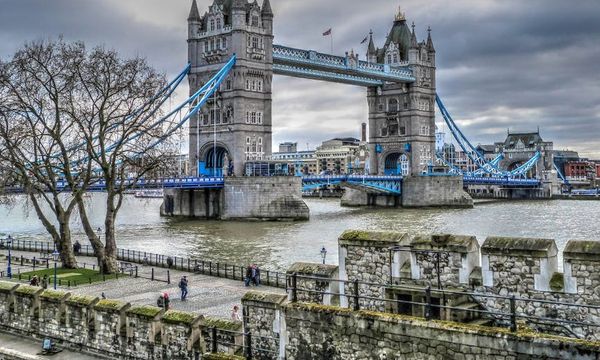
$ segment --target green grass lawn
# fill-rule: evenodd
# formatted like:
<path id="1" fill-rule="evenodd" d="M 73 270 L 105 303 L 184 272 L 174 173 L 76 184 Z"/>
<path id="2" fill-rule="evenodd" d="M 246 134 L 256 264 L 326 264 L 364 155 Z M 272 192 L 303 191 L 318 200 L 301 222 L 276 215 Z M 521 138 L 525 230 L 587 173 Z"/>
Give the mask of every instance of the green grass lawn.
<path id="1" fill-rule="evenodd" d="M 74 286 L 113 279 L 115 279 L 117 275 L 113 274 L 103 276 L 98 271 L 90 269 L 71 269 L 57 268 L 57 281 L 59 285 L 67 285 Z M 39 277 L 41 285 L 41 280 L 44 275 L 48 276 L 49 285 L 54 283 L 54 271 L 53 267 L 48 269 L 45 269 L 27 272 L 22 273 L 18 275 L 21 280 L 28 280 L 35 275 Z M 124 277 L 128 275 L 120 274 L 119 277 Z"/>

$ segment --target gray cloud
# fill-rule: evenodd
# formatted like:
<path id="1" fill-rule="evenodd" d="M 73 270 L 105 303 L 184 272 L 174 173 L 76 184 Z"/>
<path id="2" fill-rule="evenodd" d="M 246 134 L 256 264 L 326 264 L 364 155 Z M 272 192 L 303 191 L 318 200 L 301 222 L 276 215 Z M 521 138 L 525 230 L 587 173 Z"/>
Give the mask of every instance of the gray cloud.
<path id="1" fill-rule="evenodd" d="M 508 127 L 514 130 L 533 130 L 539 125 L 544 138 L 555 142 L 555 146 L 578 150 L 584 155 L 600 158 L 600 150 L 596 139 L 600 133 L 600 46 L 600 2 L 593 0 L 570 2 L 555 0 L 477 0 L 433 1 L 403 0 L 402 5 L 409 21 L 414 21 L 419 39 L 423 39 L 430 24 L 437 53 L 438 91 L 463 130 L 476 144 L 502 140 Z M 103 0 L 0 0 L 0 57 L 7 58 L 26 41 L 59 36 L 86 41 L 90 46 L 103 45 L 114 48 L 127 55 L 143 55 L 159 69 L 173 76 L 186 62 L 186 19 L 191 0 Z M 397 9 L 397 2 L 386 0 L 302 0 L 271 0 L 275 15 L 275 43 L 329 52 L 329 41 L 321 36 L 322 31 L 333 27 L 335 53 L 353 49 L 363 56 L 366 48 L 359 43 L 372 28 L 378 46 L 382 45 Z M 365 89 L 354 87 L 277 76 L 274 83 L 274 141 L 296 141 L 313 146 L 332 136 L 357 136 L 360 123 L 367 118 Z M 200 10 L 208 8 L 209 0 L 199 0 Z M 442 127 L 442 118 L 438 115 L 438 123 Z"/>

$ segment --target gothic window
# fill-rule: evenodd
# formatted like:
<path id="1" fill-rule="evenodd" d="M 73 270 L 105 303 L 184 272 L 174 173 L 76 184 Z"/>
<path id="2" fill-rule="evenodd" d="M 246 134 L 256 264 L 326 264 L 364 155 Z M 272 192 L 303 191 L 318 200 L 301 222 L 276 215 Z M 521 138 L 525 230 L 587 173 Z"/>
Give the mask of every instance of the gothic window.
<path id="1" fill-rule="evenodd" d="M 214 19 L 211 19 L 210 22 L 210 30 L 213 31 L 215 30 L 215 23 Z"/>
<path id="2" fill-rule="evenodd" d="M 203 119 L 203 125 L 205 125 L 205 126 L 209 124 L 209 116 L 208 114 L 204 114 L 202 115 Z"/>
<path id="3" fill-rule="evenodd" d="M 420 135 L 424 135 L 425 136 L 429 135 L 429 130 L 430 130 L 428 125 L 422 125 L 420 128 Z"/>
<path id="4" fill-rule="evenodd" d="M 403 126 L 402 125 L 399 129 L 399 135 L 406 135 L 406 128 Z"/>
<path id="5" fill-rule="evenodd" d="M 257 120 L 258 124 L 262 124 L 262 114 L 260 111 L 257 115 Z"/>
<path id="6" fill-rule="evenodd" d="M 252 48 L 256 49 L 260 48 L 258 46 L 258 38 L 256 37 L 252 37 Z"/>
<path id="7" fill-rule="evenodd" d="M 390 64 L 392 63 L 392 56 L 393 55 L 389 54 L 387 56 L 387 63 Z"/>
<path id="8" fill-rule="evenodd" d="M 257 15 L 253 15 L 251 21 L 251 26 L 258 27 L 259 25 L 259 17 Z"/>
<path id="9" fill-rule="evenodd" d="M 406 176 L 409 174 L 409 160 L 406 154 L 402 154 L 399 159 L 400 167 L 401 171 L 401 175 Z"/>
<path id="10" fill-rule="evenodd" d="M 219 18 L 217 18 L 216 23 L 216 27 L 217 29 L 221 29 L 221 19 Z"/>
<path id="11" fill-rule="evenodd" d="M 246 90 L 250 90 L 250 80 L 246 80 Z"/>
<path id="12" fill-rule="evenodd" d="M 215 41 L 215 39 L 211 39 L 211 50 L 216 50 Z"/>
<path id="13" fill-rule="evenodd" d="M 256 124 L 256 112 L 252 112 L 251 115 L 251 122 L 252 124 Z"/>
<path id="14" fill-rule="evenodd" d="M 246 112 L 246 124 L 249 124 L 250 122 L 250 112 Z"/>
<path id="15" fill-rule="evenodd" d="M 262 91 L 262 80 L 258 80 L 260 81 L 257 81 L 257 91 Z"/>
<path id="16" fill-rule="evenodd" d="M 387 133 L 387 128 L 385 127 L 381 129 L 381 136 L 387 136 L 388 132 Z"/>
<path id="17" fill-rule="evenodd" d="M 225 49 L 227 48 L 227 40 L 228 39 L 224 38 L 222 40 L 222 48 Z"/>
<path id="18" fill-rule="evenodd" d="M 378 104 L 378 111 L 383 111 L 384 107 L 383 101 L 382 103 L 381 100 Z"/>
<path id="19" fill-rule="evenodd" d="M 390 136 L 394 136 L 398 135 L 398 125 L 395 123 L 390 123 L 388 126 Z"/>
<path id="20" fill-rule="evenodd" d="M 232 86 L 230 85 L 232 85 L 231 80 L 227 80 L 226 83 L 226 88 L 227 90 L 231 90 Z"/>
<path id="21" fill-rule="evenodd" d="M 398 55 L 399 54 L 395 53 L 393 55 L 393 62 L 394 64 L 398 63 Z"/>
<path id="22" fill-rule="evenodd" d="M 209 50 L 209 43 L 207 40 L 204 44 L 205 53 L 206 52 L 210 51 Z"/>
<path id="23" fill-rule="evenodd" d="M 394 98 L 390 98 L 388 102 L 388 111 L 391 112 L 396 112 L 399 110 L 398 107 L 398 100 Z"/>

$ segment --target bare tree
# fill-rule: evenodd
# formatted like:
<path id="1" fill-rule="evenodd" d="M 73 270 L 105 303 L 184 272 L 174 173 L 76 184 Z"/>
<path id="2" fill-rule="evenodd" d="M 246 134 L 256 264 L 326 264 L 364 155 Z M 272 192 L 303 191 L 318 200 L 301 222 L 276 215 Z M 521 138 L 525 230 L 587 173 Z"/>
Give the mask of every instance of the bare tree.
<path id="1" fill-rule="evenodd" d="M 73 145 L 78 141 L 78 130 L 74 123 L 67 119 L 65 108 L 71 105 L 71 94 L 77 87 L 77 74 L 73 71 L 84 58 L 83 46 L 77 43 L 69 45 L 61 41 L 57 43 L 27 43 L 23 49 L 18 51 L 10 62 L 0 64 L 0 161 L 5 167 L 5 173 L 9 173 L 8 180 L 20 187 L 27 196 L 40 220 L 52 238 L 61 255 L 63 267 L 72 268 L 77 266 L 72 247 L 70 220 L 77 204 L 76 197 L 85 191 L 85 184 L 80 187 L 82 172 L 79 166 L 73 166 L 73 160 L 84 154 Z"/>
<path id="2" fill-rule="evenodd" d="M 14 56 L 11 62 L 0 64 L 0 147 L 0 163 L 10 164 L 11 172 L 17 183 L 27 194 L 44 226 L 61 250 L 63 265 L 67 267 L 76 266 L 71 246 L 69 220 L 76 209 L 85 232 L 93 247 L 101 272 L 110 273 L 118 270 L 116 248 L 115 222 L 127 191 L 135 186 L 141 178 L 165 164 L 165 153 L 172 153 L 173 143 L 168 137 L 180 124 L 174 116 L 163 118 L 160 108 L 170 93 L 160 92 L 165 89 L 165 78 L 146 63 L 143 58 L 121 59 L 115 51 L 97 48 L 88 53 L 82 43 L 67 43 L 61 40 L 28 44 Z M 104 242 L 96 232 L 87 215 L 84 196 L 89 186 L 100 181 L 104 183 L 107 191 Z M 47 204 L 59 225 L 57 230 L 49 215 L 44 213 L 40 202 Z"/>
<path id="3" fill-rule="evenodd" d="M 81 216 L 83 226 L 96 252 L 102 269 L 106 273 L 117 271 L 117 252 L 115 225 L 117 216 L 127 191 L 135 187 L 141 178 L 147 174 L 165 165 L 166 158 L 164 154 L 172 152 L 173 142 L 168 136 L 178 124 L 173 117 L 161 118 L 162 112 L 159 108 L 166 96 L 159 91 L 165 88 L 166 83 L 164 77 L 147 64 L 146 60 L 141 58 L 121 59 L 115 51 L 96 48 L 88 56 L 85 62 L 77 69 L 89 106 L 84 107 L 85 111 L 71 115 L 78 125 L 80 133 L 85 138 L 87 157 L 94 162 L 96 170 L 91 172 L 91 181 L 103 181 L 107 191 L 104 239 L 104 244 L 96 235 L 86 216 Z M 80 214 L 85 214 L 83 201 L 80 197 L 79 204 Z"/>

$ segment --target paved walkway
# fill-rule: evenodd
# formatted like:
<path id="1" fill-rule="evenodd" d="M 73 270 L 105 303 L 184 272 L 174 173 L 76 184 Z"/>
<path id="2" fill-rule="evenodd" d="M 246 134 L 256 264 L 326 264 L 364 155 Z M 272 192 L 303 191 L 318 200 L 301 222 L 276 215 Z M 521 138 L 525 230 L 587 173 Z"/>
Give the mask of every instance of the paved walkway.
<path id="1" fill-rule="evenodd" d="M 153 281 L 143 278 L 124 277 L 119 279 L 68 288 L 64 286 L 59 288 L 75 293 L 91 295 L 100 297 L 103 292 L 107 298 L 120 300 L 136 304 L 156 305 L 157 297 L 163 292 L 168 292 L 171 299 L 171 308 L 181 310 L 190 311 L 208 316 L 214 316 L 224 318 L 229 318 L 231 310 L 234 305 L 240 305 L 241 297 L 250 289 L 259 289 L 263 291 L 285 294 L 285 289 L 262 286 L 255 288 L 245 287 L 242 281 L 208 276 L 173 270 L 170 270 L 171 284 L 161 281 Z M 179 280 L 183 275 L 187 275 L 189 282 L 189 293 L 186 302 L 180 301 L 180 291 L 178 287 Z M 18 271 L 25 272 L 33 270 L 30 266 L 21 267 L 19 262 L 13 261 L 12 265 L 13 277 Z M 163 268 L 155 268 L 155 279 L 167 280 L 167 270 Z M 138 275 L 150 278 L 151 271 L 150 267 L 138 265 Z M 1 250 L 0 255 L 0 270 L 5 271 L 7 266 L 5 258 L 6 250 Z M 38 255 L 31 252 L 13 251 L 12 256 L 16 258 L 22 255 L 29 258 Z M 95 264 L 95 258 L 87 257 L 78 257 L 78 263 Z"/>
<path id="2" fill-rule="evenodd" d="M 0 332 L 0 360 L 5 358 L 16 359 L 27 359 L 36 360 L 43 359 L 66 360 L 84 360 L 103 359 L 103 357 L 87 355 L 82 353 L 65 350 L 57 354 L 50 356 L 37 355 L 41 350 L 41 340 L 36 340 L 19 336 L 11 335 L 6 333 Z"/>

